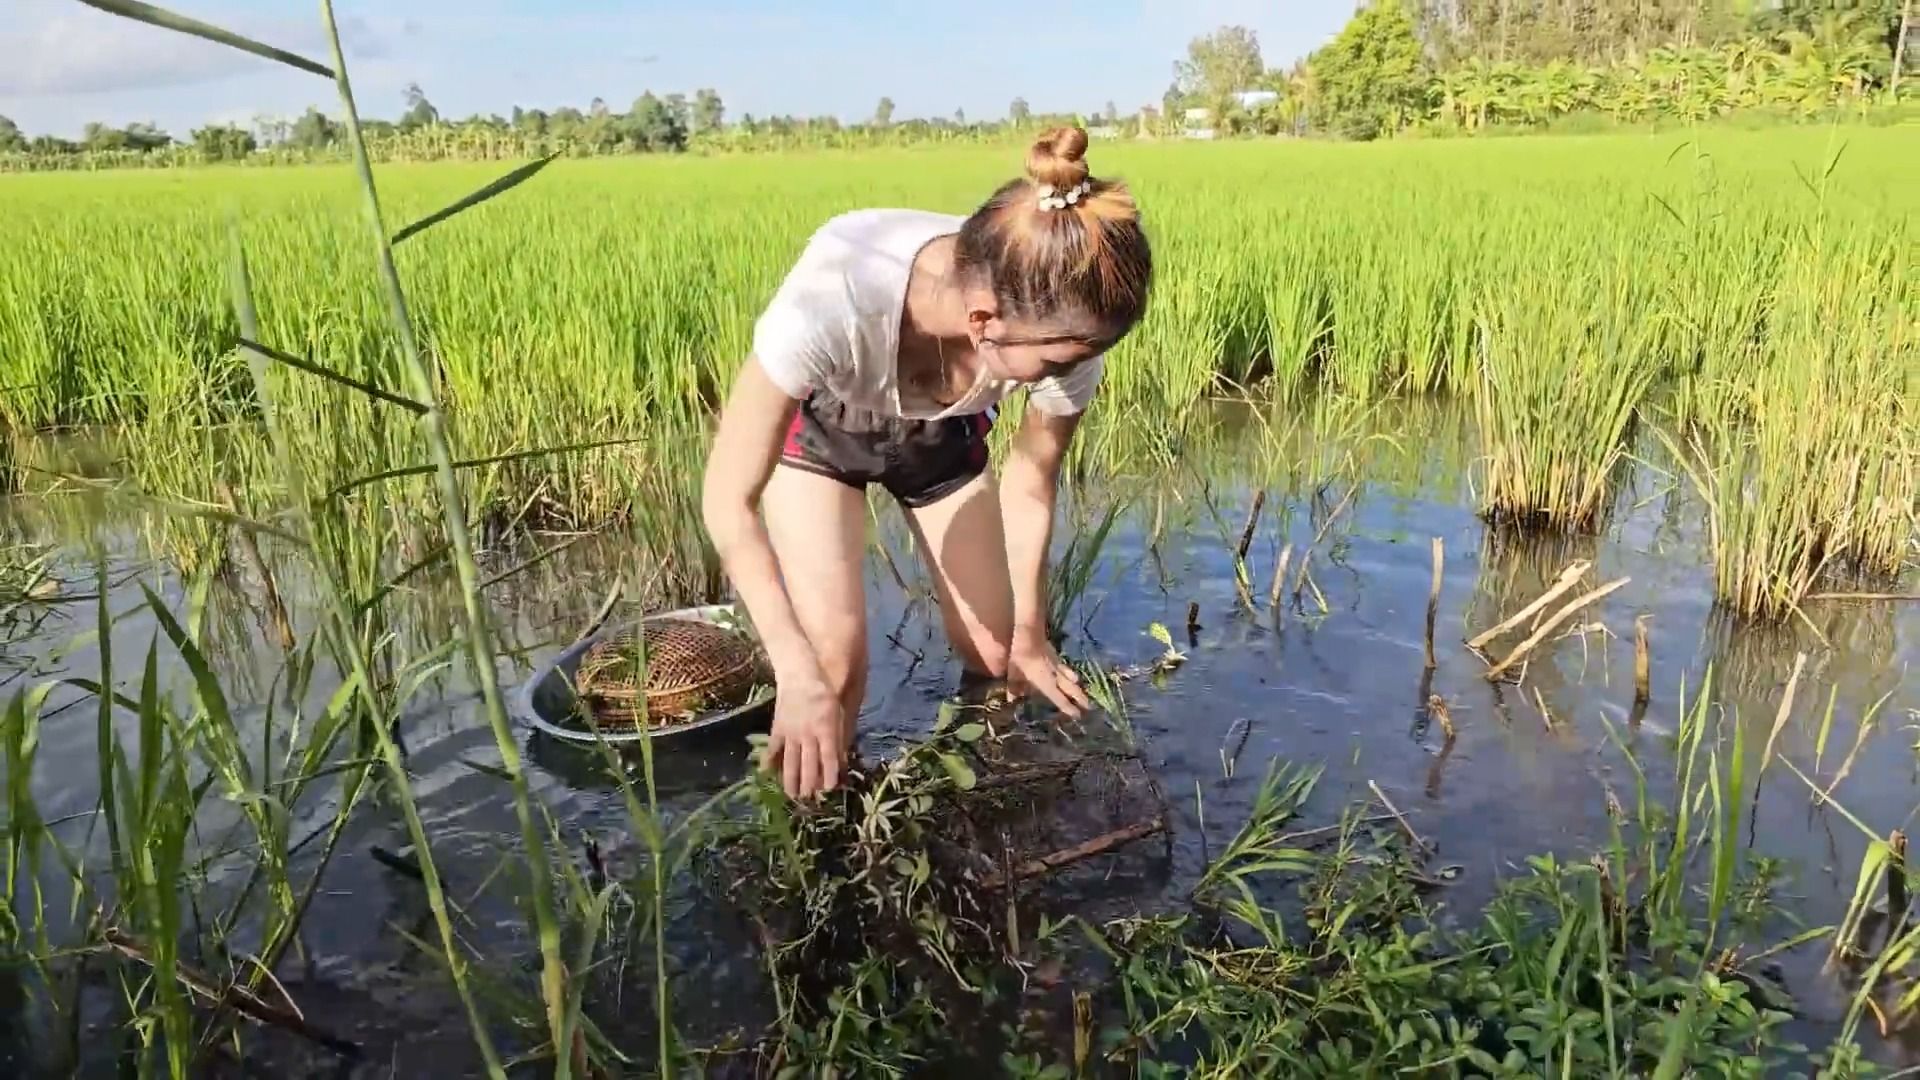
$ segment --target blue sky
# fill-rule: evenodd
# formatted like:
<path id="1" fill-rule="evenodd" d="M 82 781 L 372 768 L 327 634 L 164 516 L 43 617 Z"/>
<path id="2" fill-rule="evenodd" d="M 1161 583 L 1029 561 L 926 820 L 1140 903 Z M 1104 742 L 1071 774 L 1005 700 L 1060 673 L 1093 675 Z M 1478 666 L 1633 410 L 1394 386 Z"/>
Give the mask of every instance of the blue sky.
<path id="1" fill-rule="evenodd" d="M 899 115 L 1001 117 L 1016 94 L 1040 109 L 1096 111 L 1111 99 L 1124 110 L 1159 100 L 1189 39 L 1230 22 L 1254 28 L 1269 66 L 1285 65 L 1328 39 L 1352 12 L 1355 0 L 1111 0 L 1105 3 L 996 0 L 895 2 L 707 0 L 667 4 L 641 0 L 336 0 L 358 99 L 368 115 L 397 116 L 403 86 L 417 80 L 443 114 L 507 113 L 514 104 L 549 108 L 603 98 L 622 111 L 642 92 L 717 88 L 729 113 L 868 116 L 881 95 L 893 97 Z M 75 136 L 87 120 L 156 122 L 179 136 L 201 123 L 300 113 L 309 104 L 332 105 L 330 86 L 292 69 L 100 13 L 73 0 L 0 0 L 0 111 L 29 132 Z M 162 5 L 324 61 L 317 3 L 306 0 L 164 0 Z"/>

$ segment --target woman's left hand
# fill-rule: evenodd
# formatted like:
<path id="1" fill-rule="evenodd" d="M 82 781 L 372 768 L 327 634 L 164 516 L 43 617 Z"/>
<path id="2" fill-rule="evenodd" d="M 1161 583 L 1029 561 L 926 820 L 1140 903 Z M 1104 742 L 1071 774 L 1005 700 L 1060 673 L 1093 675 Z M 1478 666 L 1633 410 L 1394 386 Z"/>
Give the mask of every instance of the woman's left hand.
<path id="1" fill-rule="evenodd" d="M 1009 689 L 1015 697 L 1022 697 L 1029 691 L 1037 691 L 1063 713 L 1072 718 L 1079 718 L 1092 703 L 1081 685 L 1078 674 L 1063 660 L 1043 632 L 1016 632 L 1010 652 L 1008 670 Z"/>

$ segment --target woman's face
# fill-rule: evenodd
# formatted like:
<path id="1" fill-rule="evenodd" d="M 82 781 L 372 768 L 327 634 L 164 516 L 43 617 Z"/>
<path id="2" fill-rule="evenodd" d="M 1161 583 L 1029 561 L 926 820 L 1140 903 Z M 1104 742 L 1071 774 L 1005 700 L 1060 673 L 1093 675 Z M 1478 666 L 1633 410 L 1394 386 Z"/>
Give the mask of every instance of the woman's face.
<path id="1" fill-rule="evenodd" d="M 1039 321 L 996 316 L 989 319 L 976 321 L 974 337 L 975 350 L 986 375 L 997 380 L 1031 384 L 1048 377 L 1062 377 L 1100 353 L 1087 329 L 1067 320 Z"/>

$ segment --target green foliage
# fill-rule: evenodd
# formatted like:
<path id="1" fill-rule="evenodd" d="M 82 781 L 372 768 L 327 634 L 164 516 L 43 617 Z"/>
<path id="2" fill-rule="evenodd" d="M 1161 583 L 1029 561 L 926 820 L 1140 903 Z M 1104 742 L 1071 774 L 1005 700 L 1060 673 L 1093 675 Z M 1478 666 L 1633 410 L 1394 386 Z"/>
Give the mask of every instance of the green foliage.
<path id="1" fill-rule="evenodd" d="M 687 138 L 687 125 L 679 113 L 684 112 L 684 98 L 680 103 L 682 108 L 678 110 L 660 99 L 649 90 L 636 99 L 626 119 L 626 138 L 635 149 L 654 151 L 684 150 Z"/>
<path id="2" fill-rule="evenodd" d="M 1400 0 L 1376 0 L 1362 7 L 1331 43 L 1314 54 L 1309 61 L 1317 78 L 1320 122 L 1347 138 L 1369 139 L 1379 135 L 1391 135 L 1427 113 L 1429 85 L 1414 24 Z"/>
<path id="3" fill-rule="evenodd" d="M 431 126 L 440 122 L 440 114 L 427 98 L 424 92 L 417 83 L 409 83 L 404 92 L 406 108 L 396 126 L 401 130 L 408 131 Z"/>
<path id="4" fill-rule="evenodd" d="M 293 125 L 288 136 L 289 143 L 294 147 L 307 150 L 318 150 L 334 145 L 340 138 L 340 127 L 333 120 L 316 108 L 310 107 Z"/>
<path id="5" fill-rule="evenodd" d="M 1224 26 L 1212 33 L 1192 40 L 1189 44 L 1186 58 L 1175 63 L 1176 87 L 1185 99 L 1216 103 L 1233 93 L 1256 88 L 1265 71 L 1256 34 L 1245 26 Z"/>
<path id="6" fill-rule="evenodd" d="M 718 92 L 710 88 L 704 88 L 697 91 L 692 108 L 692 122 L 691 129 L 694 134 L 717 132 L 722 128 L 725 118 L 725 107 Z"/>
<path id="7" fill-rule="evenodd" d="M 192 144 L 206 162 L 241 161 L 258 147 L 252 132 L 234 125 L 206 126 L 191 132 Z"/>

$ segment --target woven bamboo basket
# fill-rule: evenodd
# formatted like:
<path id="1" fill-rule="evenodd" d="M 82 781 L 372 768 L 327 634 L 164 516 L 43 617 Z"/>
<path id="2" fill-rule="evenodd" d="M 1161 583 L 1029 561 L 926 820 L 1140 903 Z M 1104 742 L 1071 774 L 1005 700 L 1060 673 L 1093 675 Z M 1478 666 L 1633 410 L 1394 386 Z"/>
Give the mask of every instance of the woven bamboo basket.
<path id="1" fill-rule="evenodd" d="M 694 719 L 700 712 L 742 705 L 756 686 L 769 682 L 766 665 L 755 643 L 743 633 L 709 622 L 691 618 L 658 617 L 644 620 L 641 633 L 625 632 L 594 644 L 582 657 L 575 675 L 576 696 L 600 727 L 659 727 Z"/>

